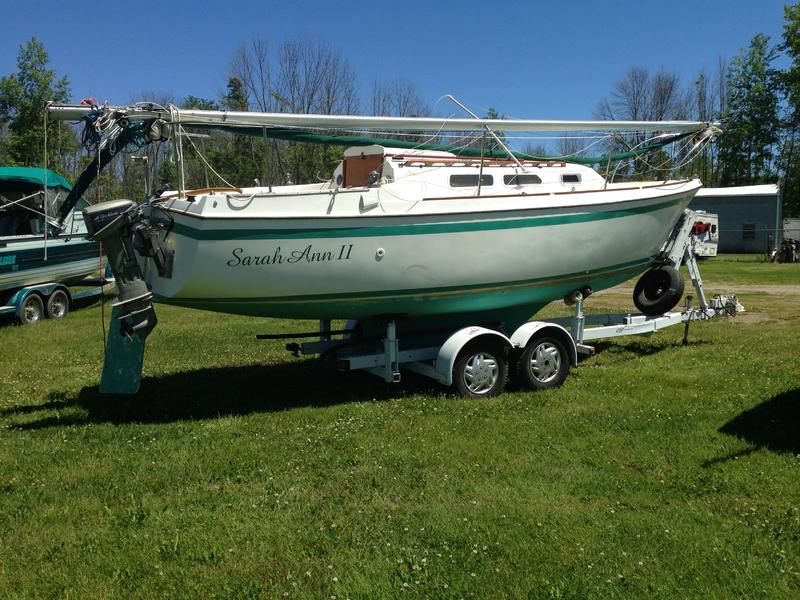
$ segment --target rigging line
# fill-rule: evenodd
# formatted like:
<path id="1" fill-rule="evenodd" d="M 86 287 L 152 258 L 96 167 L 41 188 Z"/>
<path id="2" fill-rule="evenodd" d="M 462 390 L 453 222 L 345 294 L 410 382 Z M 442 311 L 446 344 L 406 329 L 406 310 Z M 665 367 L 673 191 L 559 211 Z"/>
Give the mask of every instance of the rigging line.
<path id="1" fill-rule="evenodd" d="M 104 361 L 107 359 L 107 338 L 104 307 L 104 293 L 101 293 L 100 298 L 100 310 L 103 347 Z M 97 155 L 96 163 L 97 167 L 97 174 L 95 182 L 95 204 L 99 204 L 100 198 L 100 187 L 101 183 L 100 176 L 101 166 L 100 168 L 101 150 L 99 144 L 96 149 Z M 101 240 L 99 246 L 100 256 L 100 277 L 104 278 L 103 265 L 103 244 Z"/>
<path id="2" fill-rule="evenodd" d="M 653 140 L 658 139 L 661 135 L 650 138 L 646 138 L 632 146 L 621 136 L 617 140 L 627 147 L 629 152 L 634 153 L 639 148 L 653 142 Z M 619 163 L 615 169 L 615 174 L 620 166 L 624 163 L 633 164 L 635 168 L 635 161 L 639 160 L 647 166 L 657 171 L 659 168 L 653 166 L 644 158 L 644 154 L 639 155 L 635 155 Z"/>
<path id="3" fill-rule="evenodd" d="M 645 157 L 645 155 L 641 155 L 637 158 L 647 167 L 655 171 L 666 170 L 668 178 L 669 174 L 686 165 L 689 161 L 685 161 L 669 168 L 666 167 L 675 158 L 667 155 L 663 161 L 656 165 L 649 162 Z M 687 154 L 687 158 L 693 155 L 691 151 Z M 683 141 L 683 144 L 688 146 L 688 142 Z M 639 147 L 637 145 L 633 148 Z M 702 145 L 704 148 L 705 144 Z"/>
<path id="4" fill-rule="evenodd" d="M 48 165 L 47 158 L 47 153 L 48 149 L 47 144 L 47 135 L 48 115 L 47 104 L 44 111 L 44 153 L 43 162 L 44 166 L 43 171 L 43 208 L 45 212 L 44 215 L 44 255 L 43 259 L 46 263 L 48 259 L 48 232 L 47 201 L 47 170 Z"/>
<path id="5" fill-rule="evenodd" d="M 711 143 L 711 139 L 707 139 L 696 146 L 687 153 L 684 158 L 683 162 L 679 163 L 670 170 L 673 171 L 683 167 L 689 164 L 696 159 L 696 156 L 704 151 L 707 146 Z"/>
<path id="6" fill-rule="evenodd" d="M 179 196 L 183 196 L 185 188 L 185 174 L 184 167 L 183 144 L 183 136 L 180 135 L 181 132 L 186 133 L 183 129 L 180 120 L 180 112 L 178 108 L 171 104 L 169 107 L 171 115 L 171 119 L 175 126 L 175 129 L 178 134 L 177 137 L 177 150 L 178 164 L 180 169 L 179 192 Z"/>
<path id="7" fill-rule="evenodd" d="M 23 197 L 16 200 L 7 202 L 0 206 L 0 211 L 4 210 L 8 207 L 12 206 L 39 195 L 45 194 L 41 191 L 38 191 Z M 36 214 L 42 214 L 29 207 L 23 205 L 19 207 L 38 213 Z"/>
<path id="8" fill-rule="evenodd" d="M 232 188 L 236 187 L 223 178 L 213 167 L 206 159 L 197 147 L 193 140 L 187 133 L 186 137 L 197 154 L 198 156 L 208 169 L 222 181 L 226 185 Z M 182 126 L 178 125 L 182 133 L 186 134 L 186 132 Z M 179 137 L 184 137 L 184 136 L 179 135 Z"/>
<path id="9" fill-rule="evenodd" d="M 163 111 L 167 111 L 169 109 L 155 102 L 140 101 L 142 102 L 136 102 L 132 105 L 135 107 L 145 107 L 152 106 L 157 108 Z"/>
<path id="10" fill-rule="evenodd" d="M 565 159 L 580 155 L 581 154 L 588 151 L 591 148 L 603 141 L 613 139 L 613 136 L 609 134 L 600 138 L 596 139 L 596 141 L 581 149 L 569 154 L 562 154 L 558 155 L 558 158 Z M 571 139 L 569 138 L 555 138 L 558 139 Z"/>
<path id="11" fill-rule="evenodd" d="M 521 163 L 516 158 L 513 153 L 488 125 L 484 125 L 484 130 L 489 133 L 521 170 L 524 174 L 525 169 Z M 451 95 L 447 95 L 447 97 L 474 118 L 479 120 L 479 117 L 473 113 L 465 106 Z"/>

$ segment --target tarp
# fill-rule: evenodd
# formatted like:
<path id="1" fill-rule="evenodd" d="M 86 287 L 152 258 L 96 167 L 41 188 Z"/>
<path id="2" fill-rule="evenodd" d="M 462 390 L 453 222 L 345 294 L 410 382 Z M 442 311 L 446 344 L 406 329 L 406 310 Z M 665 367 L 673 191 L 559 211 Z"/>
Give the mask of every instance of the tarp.
<path id="1" fill-rule="evenodd" d="M 43 186 L 45 182 L 45 169 L 36 167 L 8 167 L 0 167 L 0 181 L 7 182 L 21 182 L 34 184 Z M 59 187 L 69 191 L 73 188 L 65 178 L 51 170 L 47 169 L 47 184 L 48 188 Z"/>

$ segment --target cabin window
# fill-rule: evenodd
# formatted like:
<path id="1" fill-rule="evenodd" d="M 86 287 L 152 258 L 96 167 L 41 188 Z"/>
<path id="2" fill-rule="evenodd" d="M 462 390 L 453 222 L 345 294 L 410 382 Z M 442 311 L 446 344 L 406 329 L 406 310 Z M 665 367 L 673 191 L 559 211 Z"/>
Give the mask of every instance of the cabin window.
<path id="1" fill-rule="evenodd" d="M 562 183 L 580 183 L 581 179 L 580 178 L 580 174 L 563 174 L 561 177 Z"/>
<path id="2" fill-rule="evenodd" d="M 742 225 L 742 239 L 747 240 L 754 240 L 756 236 L 755 235 L 755 224 L 751 223 L 746 223 Z"/>
<path id="3" fill-rule="evenodd" d="M 515 174 L 513 175 L 504 175 L 504 184 L 510 186 L 541 184 L 542 182 L 541 178 L 537 175 L 533 174 Z"/>
<path id="4" fill-rule="evenodd" d="M 493 185 L 493 176 L 489 175 L 478 175 L 467 174 L 463 175 L 450 175 L 450 187 L 476 187 L 480 184 L 482 186 L 489 186 Z"/>

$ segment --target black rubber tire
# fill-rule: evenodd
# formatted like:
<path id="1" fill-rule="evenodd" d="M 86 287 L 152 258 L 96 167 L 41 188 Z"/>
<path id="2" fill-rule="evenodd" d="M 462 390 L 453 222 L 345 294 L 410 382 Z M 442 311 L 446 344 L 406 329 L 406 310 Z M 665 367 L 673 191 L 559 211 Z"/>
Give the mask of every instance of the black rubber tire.
<path id="1" fill-rule="evenodd" d="M 70 307 L 70 302 L 68 294 L 63 289 L 56 289 L 49 297 L 47 301 L 47 310 L 46 314 L 48 318 L 55 319 L 59 319 L 64 317 L 69 313 Z"/>
<path id="2" fill-rule="evenodd" d="M 516 374 L 515 381 L 526 388 L 536 391 L 555 388 L 561 386 L 567 378 L 570 367 L 570 357 L 563 343 L 558 339 L 548 336 L 534 337 L 527 344 L 516 365 Z M 541 362 L 543 364 L 534 366 L 534 362 Z M 541 349 L 544 355 L 537 356 Z M 538 367 L 539 373 L 535 372 Z"/>
<path id="3" fill-rule="evenodd" d="M 676 306 L 680 301 L 684 292 L 684 280 L 676 268 L 666 265 L 652 269 L 643 274 L 636 284 L 633 294 L 633 301 L 636 307 L 644 314 L 650 316 L 656 316 L 664 314 Z"/>
<path id="4" fill-rule="evenodd" d="M 44 304 L 41 296 L 38 293 L 34 292 L 28 295 L 25 299 L 22 306 L 19 317 L 20 322 L 24 325 L 30 325 L 38 323 L 44 317 Z"/>
<path id="5" fill-rule="evenodd" d="M 462 351 L 455 363 L 453 371 L 453 387 L 459 395 L 472 398 L 486 398 L 498 395 L 504 391 L 508 378 L 508 362 L 506 349 L 497 344 L 489 345 L 473 344 Z M 481 388 L 480 383 L 474 380 L 475 368 L 481 369 L 479 375 L 483 377 L 488 375 L 485 368 L 493 372 L 491 385 L 483 389 L 475 389 Z M 493 361 L 493 366 L 485 364 L 487 360 Z"/>

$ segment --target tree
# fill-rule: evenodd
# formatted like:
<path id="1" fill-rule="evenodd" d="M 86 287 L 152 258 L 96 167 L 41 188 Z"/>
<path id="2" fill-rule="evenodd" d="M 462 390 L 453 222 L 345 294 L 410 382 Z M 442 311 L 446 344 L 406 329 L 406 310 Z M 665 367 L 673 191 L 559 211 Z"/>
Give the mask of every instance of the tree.
<path id="1" fill-rule="evenodd" d="M 277 73 L 273 95 L 279 103 L 281 112 L 329 114 L 343 114 L 357 112 L 356 74 L 336 48 L 318 40 L 293 39 L 284 41 L 278 48 Z M 291 172 L 284 174 L 296 183 L 316 182 L 321 177 L 328 177 L 333 166 L 341 157 L 341 151 L 318 145 L 294 144 L 286 153 L 285 159 L 277 166 L 287 165 Z"/>
<path id="2" fill-rule="evenodd" d="M 800 216 L 800 3 L 785 6 L 785 20 L 783 42 L 780 47 L 791 61 L 789 68 L 784 72 L 780 74 L 780 80 L 788 106 L 788 111 L 782 156 L 784 213 L 788 216 Z"/>
<path id="3" fill-rule="evenodd" d="M 784 25 L 783 42 L 779 48 L 785 52 L 791 63 L 788 69 L 780 75 L 780 81 L 788 102 L 790 111 L 788 124 L 796 130 L 800 127 L 800 2 L 784 7 L 786 21 Z"/>
<path id="4" fill-rule="evenodd" d="M 228 78 L 227 93 L 222 99 L 221 105 L 227 110 L 236 111 L 249 111 L 249 105 L 247 95 L 245 91 L 243 82 L 237 77 L 233 76 Z"/>
<path id="5" fill-rule="evenodd" d="M 277 77 L 275 83 L 274 95 L 280 99 L 281 110 L 286 112 L 301 113 L 341 114 L 357 111 L 356 77 L 355 73 L 337 49 L 321 41 L 295 39 L 284 41 L 278 49 Z"/>
<path id="6" fill-rule="evenodd" d="M 43 164 L 44 130 L 44 108 L 47 102 L 69 102 L 71 94 L 67 77 L 57 78 L 54 70 L 48 68 L 48 55 L 40 41 L 34 37 L 21 46 L 17 60 L 17 72 L 0 78 L 0 120 L 8 126 L 8 134 L 0 146 L 0 156 L 5 164 L 13 164 L 39 166 Z M 74 134 L 67 124 L 49 121 L 47 130 L 48 142 L 48 164 L 57 170 L 63 171 L 66 163 L 66 157 L 76 150 L 77 146 Z"/>
<path id="7" fill-rule="evenodd" d="M 703 68 L 694 83 L 693 110 L 689 115 L 690 119 L 708 122 L 716 122 L 722 119 L 725 110 L 727 89 L 726 81 L 727 77 L 727 61 L 721 56 L 718 61 L 716 71 L 710 74 Z M 681 174 L 688 177 L 699 177 L 706 186 L 718 186 L 720 175 L 718 144 L 707 144 L 704 148 L 701 155 L 686 165 Z"/>
<path id="8" fill-rule="evenodd" d="M 336 114 L 356 113 L 358 109 L 356 74 L 336 48 L 320 40 L 296 39 L 284 40 L 273 52 L 266 41 L 257 38 L 238 47 L 230 63 L 230 76 L 238 79 L 249 107 L 265 112 Z M 257 137 L 251 139 L 250 146 L 255 154 L 267 155 L 262 162 L 263 182 L 282 183 L 288 178 L 297 183 L 315 182 L 323 173 L 327 177 L 335 163 L 341 158 L 341 151 L 323 146 L 304 144 L 291 144 Z"/>
<path id="9" fill-rule="evenodd" d="M 382 116 L 397 116 L 401 117 L 426 115 L 430 114 L 430 109 L 417 87 L 411 82 L 405 79 L 396 78 L 384 81 L 374 81 L 372 91 L 372 114 Z"/>
<path id="10" fill-rule="evenodd" d="M 241 81 L 249 102 L 257 110 L 263 112 L 277 112 L 277 101 L 274 95 L 275 89 L 273 73 L 274 68 L 271 62 L 267 42 L 259 38 L 254 38 L 247 44 L 242 43 L 236 50 L 230 64 L 230 74 Z"/>
<path id="11" fill-rule="evenodd" d="M 728 72 L 727 84 L 729 92 L 725 117 L 726 132 L 719 140 L 719 158 L 722 166 L 721 185 L 744 185 L 773 182 L 777 179 L 776 150 L 780 132 L 779 109 L 779 100 L 777 92 L 777 74 L 772 65 L 776 55 L 776 50 L 770 48 L 768 35 L 758 34 L 752 38 L 748 49 L 732 60 Z"/>
<path id="12" fill-rule="evenodd" d="M 259 142 L 249 135 L 225 132 L 214 136 L 215 143 L 206 151 L 206 157 L 225 180 L 233 185 L 240 186 L 252 185 L 255 179 L 261 177 L 262 167 L 263 145 L 257 148 Z M 222 98 L 220 104 L 225 110 L 246 112 L 249 108 L 247 95 L 243 81 L 234 75 L 228 78 L 227 92 Z"/>
<path id="13" fill-rule="evenodd" d="M 596 115 L 603 120 L 665 120 L 686 118 L 690 110 L 692 93 L 681 89 L 679 75 L 661 70 L 653 75 L 644 67 L 631 67 L 622 79 L 616 82 L 608 98 L 602 98 L 596 110 Z M 636 159 L 628 169 L 620 171 L 620 175 L 636 178 L 650 178 L 659 177 L 671 170 L 673 163 L 666 154 L 662 153 L 655 157 Z M 616 137 L 614 142 L 609 144 L 608 150 L 618 152 L 630 148 L 636 148 L 648 139 L 650 135 L 626 135 Z"/>

